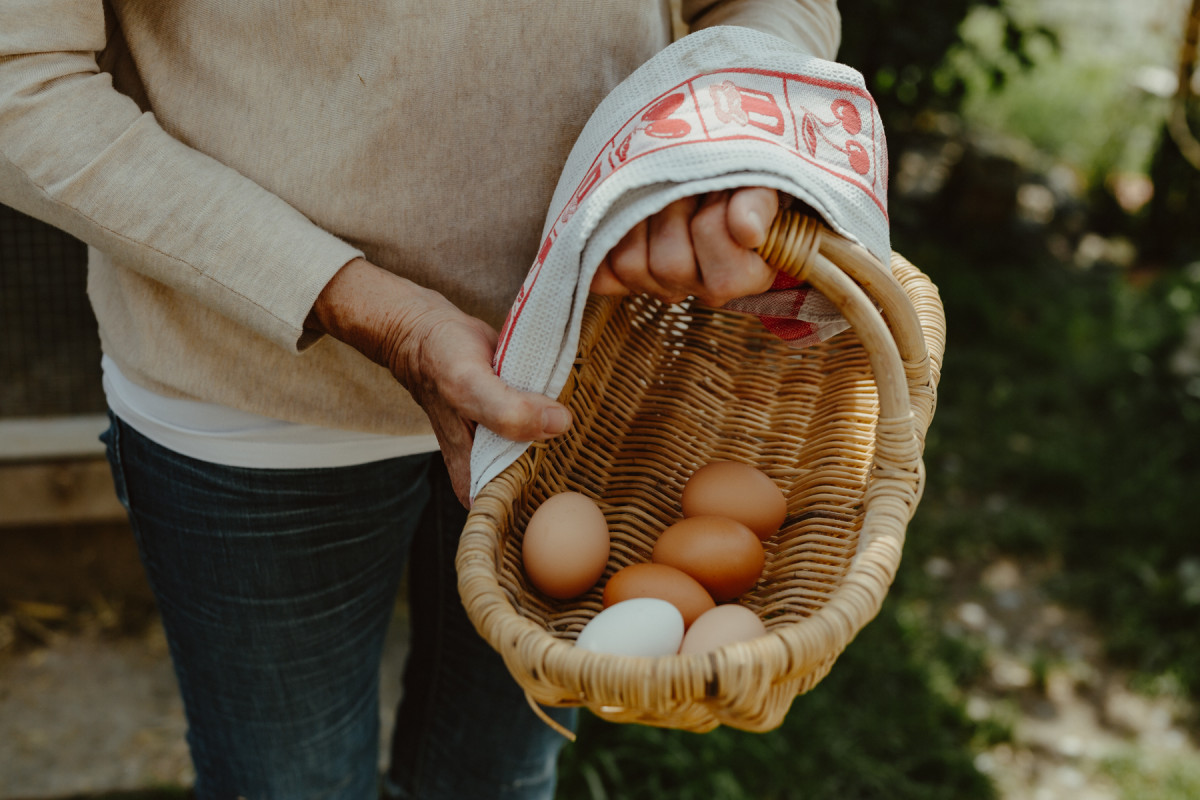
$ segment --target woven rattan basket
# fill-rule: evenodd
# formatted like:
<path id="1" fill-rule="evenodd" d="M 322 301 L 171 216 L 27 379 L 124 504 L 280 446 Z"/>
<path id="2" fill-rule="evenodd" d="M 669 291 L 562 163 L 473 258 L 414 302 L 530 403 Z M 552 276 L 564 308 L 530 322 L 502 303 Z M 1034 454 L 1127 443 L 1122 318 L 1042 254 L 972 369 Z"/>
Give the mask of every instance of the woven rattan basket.
<path id="1" fill-rule="evenodd" d="M 935 404 L 945 325 L 937 290 L 925 276 L 899 255 L 889 267 L 808 216 L 783 210 L 761 252 L 768 261 L 816 287 L 840 309 L 852 328 L 813 348 L 790 349 L 752 317 L 688 304 L 668 305 L 644 296 L 619 299 L 593 297 L 586 311 L 576 363 L 560 398 L 576 416 L 571 435 L 536 445 L 480 492 L 466 522 L 457 557 L 460 594 L 477 629 L 498 651 L 534 706 L 585 706 L 604 719 L 699 731 L 722 725 L 760 732 L 779 726 L 793 700 L 824 677 L 847 644 L 878 611 L 899 564 L 906 527 L 923 488 L 922 449 Z M 624 565 L 648 560 L 657 534 L 678 518 L 683 481 L 698 467 L 716 459 L 756 464 L 780 486 L 788 500 L 788 516 L 780 532 L 765 543 L 767 565 L 757 586 L 739 599 L 766 623 L 767 635 L 701 655 L 643 658 L 592 653 L 572 646 L 577 633 L 601 608 L 601 590 L 608 577 Z M 521 566 L 520 539 L 531 513 L 549 496 L 570 489 L 596 499 L 609 523 L 613 547 L 605 577 L 585 596 L 565 603 L 544 597 L 527 582 Z"/>

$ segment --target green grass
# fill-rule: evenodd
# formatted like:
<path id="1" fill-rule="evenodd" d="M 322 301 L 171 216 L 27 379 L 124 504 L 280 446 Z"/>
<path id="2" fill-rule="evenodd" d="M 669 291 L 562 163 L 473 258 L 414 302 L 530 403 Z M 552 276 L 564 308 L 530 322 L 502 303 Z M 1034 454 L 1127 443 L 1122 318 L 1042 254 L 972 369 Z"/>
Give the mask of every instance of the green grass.
<path id="1" fill-rule="evenodd" d="M 1123 756 L 1108 760 L 1104 765 L 1104 772 L 1117 786 L 1120 800 L 1143 800 L 1150 797 L 1156 800 L 1192 800 L 1200 796 L 1200 765 L 1180 759 L 1156 759 L 1148 765 L 1144 757 Z"/>

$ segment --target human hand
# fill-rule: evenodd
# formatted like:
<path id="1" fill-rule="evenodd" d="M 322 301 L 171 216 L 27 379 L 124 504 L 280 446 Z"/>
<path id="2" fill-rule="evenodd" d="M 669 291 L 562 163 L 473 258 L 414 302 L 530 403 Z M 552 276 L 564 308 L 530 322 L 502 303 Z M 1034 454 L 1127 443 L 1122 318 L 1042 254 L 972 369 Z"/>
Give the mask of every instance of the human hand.
<path id="1" fill-rule="evenodd" d="M 470 454 L 476 425 L 482 424 L 503 437 L 515 441 L 543 440 L 562 434 L 570 428 L 571 416 L 565 407 L 542 394 L 522 392 L 511 387 L 494 373 L 491 363 L 498 335 L 487 323 L 465 314 L 440 294 L 399 277 L 358 258 L 341 269 L 317 299 L 307 325 L 350 344 L 375 362 L 387 367 L 427 413 L 439 443 L 457 497 L 469 508 Z"/>
<path id="2" fill-rule="evenodd" d="M 719 307 L 733 299 L 766 291 L 772 284 L 775 272 L 753 249 L 763 244 L 780 204 L 776 191 L 764 188 L 747 188 L 680 199 L 632 228 L 607 255 L 592 280 L 591 292 L 605 295 L 648 294 L 666 302 L 677 302 L 691 295 L 706 305 Z"/>

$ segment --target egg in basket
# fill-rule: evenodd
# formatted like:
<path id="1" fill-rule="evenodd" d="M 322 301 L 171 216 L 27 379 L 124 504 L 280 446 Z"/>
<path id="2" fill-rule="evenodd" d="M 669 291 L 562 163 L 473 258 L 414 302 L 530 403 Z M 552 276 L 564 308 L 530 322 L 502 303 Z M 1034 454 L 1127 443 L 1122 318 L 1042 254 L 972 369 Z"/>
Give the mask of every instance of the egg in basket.
<path id="1" fill-rule="evenodd" d="M 923 488 L 922 450 L 935 405 L 946 323 L 936 289 L 926 276 L 897 254 L 887 266 L 810 216 L 788 209 L 778 215 L 760 252 L 768 262 L 816 288 L 841 311 L 851 329 L 813 347 L 791 348 L 752 316 L 689 304 L 666 304 L 645 296 L 589 299 L 576 360 L 559 399 L 574 413 L 574 430 L 563 438 L 535 445 L 479 492 L 462 533 L 457 560 L 460 595 L 477 630 L 500 654 L 534 706 L 583 706 L 604 719 L 704 732 L 721 724 L 749 731 L 767 731 L 780 725 L 795 697 L 818 684 L 853 637 L 878 611 L 898 567 L 906 530 Z M 659 534 L 680 520 L 683 485 L 698 468 L 720 460 L 753 465 L 779 488 L 787 504 L 783 524 L 763 542 L 763 567 L 755 584 L 735 599 L 763 622 L 762 635 L 704 652 L 645 657 L 595 652 L 574 645 L 583 627 L 601 611 L 604 585 L 621 567 L 650 561 Z M 593 499 L 603 513 L 611 539 L 608 562 L 597 584 L 578 597 L 557 601 L 533 587 L 522 566 L 522 540 L 531 516 L 548 498 L 572 491 Z"/>

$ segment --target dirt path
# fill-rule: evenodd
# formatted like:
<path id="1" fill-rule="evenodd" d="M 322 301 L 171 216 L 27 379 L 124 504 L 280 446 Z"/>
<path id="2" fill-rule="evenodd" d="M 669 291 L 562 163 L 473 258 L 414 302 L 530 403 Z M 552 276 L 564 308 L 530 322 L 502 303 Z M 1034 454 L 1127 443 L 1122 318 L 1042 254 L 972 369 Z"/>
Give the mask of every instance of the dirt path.
<path id="1" fill-rule="evenodd" d="M 62 797 L 76 794 L 190 785 L 193 773 L 184 738 L 186 727 L 163 634 L 129 534 L 121 525 L 63 531 L 0 531 L 0 800 Z M 399 698 L 399 676 L 407 648 L 407 618 L 399 606 L 386 642 L 381 684 L 382 709 L 392 709 Z M 393 721 L 381 713 L 382 741 L 388 741 Z"/>
<path id="2" fill-rule="evenodd" d="M 976 766 L 993 777 L 1005 800 L 1182 800 L 1200 795 L 1200 750 L 1187 731 L 1187 720 L 1195 716 L 1177 689 L 1164 683 L 1152 694 L 1132 690 L 1132 676 L 1105 660 L 1101 637 L 1086 617 L 1055 604 L 1044 588 L 1055 567 L 1001 559 L 980 571 L 960 570 L 945 560 L 935 559 L 924 565 L 931 575 L 945 579 L 949 601 L 943 621 L 945 631 L 984 648 L 988 674 L 979 684 L 963 688 L 968 714 L 979 721 L 989 719 L 1011 726 L 1012 741 L 993 746 L 978 754 Z"/>

